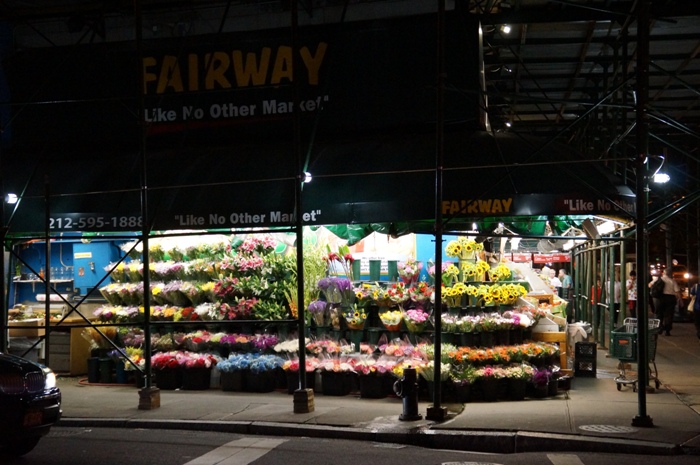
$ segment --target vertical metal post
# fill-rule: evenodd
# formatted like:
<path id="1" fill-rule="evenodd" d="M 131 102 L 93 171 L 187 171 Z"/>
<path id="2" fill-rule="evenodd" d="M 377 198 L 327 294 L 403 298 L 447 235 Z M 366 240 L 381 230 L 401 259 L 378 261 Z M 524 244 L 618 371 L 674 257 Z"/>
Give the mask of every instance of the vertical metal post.
<path id="1" fill-rule="evenodd" d="M 607 349 L 607 342 L 605 339 L 605 328 L 607 320 L 605 316 L 608 312 L 605 310 L 607 306 L 599 305 L 603 302 L 598 302 L 598 346 L 602 349 Z M 604 247 L 600 249 L 600 265 L 597 267 L 600 274 L 600 284 L 603 289 L 605 289 L 605 284 L 607 281 L 607 270 L 606 265 L 608 258 L 608 252 Z M 603 295 L 609 298 L 609 293 L 607 289 Z M 611 299 L 607 298 L 608 302 Z"/>
<path id="2" fill-rule="evenodd" d="M 299 385 L 301 390 L 305 390 L 307 386 L 306 379 L 305 352 L 306 348 L 305 343 L 305 321 L 304 284 L 303 233 L 302 210 L 303 206 L 302 199 L 304 175 L 303 170 L 303 161 L 301 147 L 301 135 L 299 103 L 300 99 L 299 90 L 299 69 L 297 56 L 298 44 L 298 0 L 293 0 L 291 7 L 291 24 L 293 59 L 293 99 L 294 103 L 293 120 L 293 141 L 296 158 L 295 209 L 296 244 L 297 280 L 297 318 L 299 343 Z"/>
<path id="3" fill-rule="evenodd" d="M 595 294 L 595 270 L 594 266 L 595 262 L 595 251 L 589 250 L 587 255 L 587 273 L 588 279 L 587 290 L 592 290 L 592 293 L 589 299 L 585 321 L 593 323 L 593 334 L 595 334 L 595 329 L 597 328 L 595 307 L 592 303 L 597 301 L 597 297 Z M 590 243 L 588 248 L 591 249 Z"/>
<path id="4" fill-rule="evenodd" d="M 611 244 L 607 246 L 608 252 L 608 287 L 609 291 L 608 308 L 609 323 L 608 326 L 608 336 L 607 343 L 609 349 L 611 346 L 612 332 L 615 327 L 615 272 L 614 268 L 615 256 L 615 246 Z"/>
<path id="5" fill-rule="evenodd" d="M 44 281 L 45 303 L 45 329 L 44 352 L 45 353 L 44 362 L 46 365 L 50 365 L 50 335 L 51 331 L 50 322 L 50 259 L 51 252 L 50 231 L 50 185 L 48 177 L 45 177 L 45 235 L 45 260 Z"/>
<path id="6" fill-rule="evenodd" d="M 437 115 L 436 134 L 435 179 L 435 305 L 434 313 L 435 317 L 434 348 L 434 376 L 433 407 L 427 409 L 426 418 L 435 421 L 441 421 L 445 419 L 447 414 L 447 409 L 441 406 L 441 334 L 442 330 L 441 326 L 442 304 L 441 292 L 442 244 L 442 209 L 444 130 L 444 92 L 445 70 L 444 44 L 445 38 L 445 0 L 438 0 L 437 31 L 437 59 L 438 57 L 436 108 Z"/>
<path id="7" fill-rule="evenodd" d="M 624 236 L 624 232 L 620 230 L 620 284 L 621 288 L 620 307 L 620 312 L 618 322 L 622 323 L 627 315 L 627 306 L 628 296 L 626 284 L 626 242 Z"/>
<path id="8" fill-rule="evenodd" d="M 141 175 L 140 198 L 142 228 L 141 231 L 142 249 L 144 299 L 144 358 L 145 364 L 144 369 L 145 373 L 144 388 L 138 392 L 140 398 L 138 408 L 145 410 L 160 408 L 160 394 L 158 388 L 152 384 L 151 337 L 151 298 L 149 265 L 150 261 L 149 246 L 149 238 L 151 226 L 149 218 L 148 203 L 148 174 L 145 109 L 145 88 L 143 78 L 142 64 L 143 56 L 142 17 L 141 0 L 134 0 L 136 59 L 134 70 L 137 74 L 138 89 L 136 89 L 140 135 Z"/>
<path id="9" fill-rule="evenodd" d="M 636 144 L 637 150 L 636 161 L 636 238 L 637 269 L 639 274 L 637 281 L 638 307 L 638 323 L 637 327 L 638 349 L 638 414 L 632 420 L 633 425 L 643 427 L 653 427 L 653 419 L 647 414 L 646 405 L 646 389 L 648 382 L 648 330 L 647 311 L 648 294 L 645 277 L 648 269 L 648 227 L 647 223 L 648 177 L 648 123 L 649 49 L 650 28 L 649 24 L 650 14 L 650 0 L 641 0 L 637 6 L 637 65 L 636 72 L 637 76 L 636 95 Z"/>

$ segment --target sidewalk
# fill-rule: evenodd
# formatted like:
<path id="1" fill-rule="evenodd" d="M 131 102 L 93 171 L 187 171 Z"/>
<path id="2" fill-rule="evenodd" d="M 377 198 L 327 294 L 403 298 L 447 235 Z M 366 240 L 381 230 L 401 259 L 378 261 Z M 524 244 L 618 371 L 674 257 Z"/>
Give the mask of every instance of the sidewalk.
<path id="1" fill-rule="evenodd" d="M 58 378 L 63 395 L 63 417 L 59 426 L 193 429 L 248 434 L 284 435 L 338 438 L 410 444 L 428 447 L 489 452 L 564 451 L 587 451 L 654 454 L 700 454 L 700 346 L 691 323 L 676 323 L 671 337 L 659 336 L 656 358 L 661 388 L 646 394 L 646 412 L 653 422 L 653 427 L 638 427 L 630 425 L 639 412 L 638 394 L 629 387 L 618 391 L 614 378 L 617 374 L 617 360 L 606 356 L 607 350 L 598 349 L 597 378 L 573 378 L 571 391 L 562 392 L 555 398 L 489 403 L 445 404 L 449 412 L 448 419 L 440 424 L 423 419 L 413 422 L 398 421 L 403 407 L 400 399 L 361 399 L 357 396 L 330 397 L 315 393 L 315 411 L 308 414 L 294 414 L 292 396 L 280 391 L 266 394 L 223 392 L 215 388 L 205 391 L 161 391 L 161 407 L 153 410 L 138 410 L 139 395 L 136 388 L 129 386 L 92 386 L 79 383 L 79 378 Z M 418 411 L 424 416 L 430 403 L 420 402 Z"/>

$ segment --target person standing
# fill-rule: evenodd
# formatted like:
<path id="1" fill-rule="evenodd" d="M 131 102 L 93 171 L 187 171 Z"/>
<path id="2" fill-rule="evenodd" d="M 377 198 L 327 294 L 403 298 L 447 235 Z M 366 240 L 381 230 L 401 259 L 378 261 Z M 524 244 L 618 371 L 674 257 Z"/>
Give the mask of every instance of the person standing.
<path id="1" fill-rule="evenodd" d="M 612 308 L 611 317 L 613 321 L 613 326 L 616 327 L 618 322 L 620 310 L 621 292 L 620 272 L 616 269 L 614 274 L 613 291 L 613 304 Z M 609 289 L 610 285 L 609 280 L 606 284 L 606 289 Z"/>
<path id="2" fill-rule="evenodd" d="M 664 282 L 663 293 L 660 297 L 654 297 L 654 305 L 656 317 L 660 320 L 659 334 L 665 333 L 669 337 L 672 329 L 674 312 L 677 303 L 682 302 L 681 290 L 677 283 L 672 278 L 672 270 L 668 267 L 663 274 L 658 278 Z M 647 286 L 651 289 L 656 280 L 654 280 Z"/>
<path id="3" fill-rule="evenodd" d="M 562 284 L 561 290 L 561 296 L 559 297 L 569 300 L 573 299 L 573 284 L 572 277 L 567 274 L 566 270 L 563 268 L 559 270 L 559 278 Z"/>
<path id="4" fill-rule="evenodd" d="M 697 283 L 690 289 L 690 295 L 694 296 L 695 298 L 694 304 L 692 309 L 688 308 L 694 313 L 694 322 L 697 336 L 700 341 L 700 299 L 698 295 L 698 285 Z"/>
<path id="5" fill-rule="evenodd" d="M 629 275 L 629 279 L 626 281 L 627 297 L 629 313 L 629 316 L 633 318 L 637 318 L 637 285 L 636 272 L 632 270 Z"/>

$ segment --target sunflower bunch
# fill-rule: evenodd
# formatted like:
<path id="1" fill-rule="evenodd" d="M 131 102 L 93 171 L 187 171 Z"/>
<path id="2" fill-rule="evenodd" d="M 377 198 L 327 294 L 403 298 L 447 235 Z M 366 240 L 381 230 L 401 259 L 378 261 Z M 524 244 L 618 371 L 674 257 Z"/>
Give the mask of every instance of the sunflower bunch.
<path id="1" fill-rule="evenodd" d="M 460 307 L 462 298 L 463 295 L 467 294 L 468 290 L 468 286 L 461 282 L 457 282 L 452 286 L 449 287 L 445 286 L 442 287 L 442 300 L 446 303 L 447 307 Z"/>
<path id="2" fill-rule="evenodd" d="M 356 330 L 363 329 L 367 315 L 365 312 L 364 308 L 358 308 L 356 304 L 344 313 L 345 320 L 349 329 L 354 329 Z"/>
<path id="3" fill-rule="evenodd" d="M 452 257 L 456 257 L 460 259 L 466 259 L 473 258 L 474 253 L 483 250 L 483 244 L 479 243 L 472 239 L 462 236 L 461 236 L 454 240 L 449 242 L 446 247 L 445 251 L 447 256 Z"/>
<path id="4" fill-rule="evenodd" d="M 511 271 L 505 264 L 501 263 L 493 269 L 488 269 L 488 274 L 491 281 L 495 282 L 508 280 L 511 276 Z"/>
<path id="5" fill-rule="evenodd" d="M 485 261 L 478 259 L 473 263 L 467 261 L 460 263 L 463 280 L 474 280 L 485 273 L 490 270 L 489 264 Z"/>

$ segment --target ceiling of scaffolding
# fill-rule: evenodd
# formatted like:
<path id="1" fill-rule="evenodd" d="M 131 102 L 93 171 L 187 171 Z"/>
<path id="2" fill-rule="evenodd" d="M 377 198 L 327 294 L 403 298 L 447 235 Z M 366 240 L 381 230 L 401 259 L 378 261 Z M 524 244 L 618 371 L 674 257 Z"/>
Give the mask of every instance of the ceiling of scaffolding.
<path id="1" fill-rule="evenodd" d="M 634 191 L 635 184 L 636 124 L 635 104 L 638 93 L 635 77 L 638 55 L 636 14 L 637 0 L 460 0 L 446 2 L 448 9 L 463 7 L 481 22 L 484 85 L 483 106 L 490 124 L 484 128 L 494 137 L 540 137 L 544 146 L 553 143 L 566 145 L 579 154 L 579 163 L 596 161 L 598 167 Z M 696 224 L 695 207 L 687 209 L 697 200 L 699 180 L 700 91 L 700 2 L 673 0 L 652 3 L 649 51 L 649 169 L 669 174 L 671 181 L 663 185 L 651 184 L 650 219 L 671 224 L 670 230 L 683 234 Z M 24 49 L 134 40 L 135 14 L 141 14 L 143 39 L 186 40 L 189 36 L 289 27 L 289 1 L 141 1 L 141 12 L 134 10 L 135 1 L 111 2 L 39 0 L 7 0 L 0 5 L 0 18 L 11 24 L 14 47 Z M 369 18 L 435 12 L 438 2 L 402 0 L 328 0 L 324 1 L 300 0 L 300 24 L 348 23 Z M 554 173 L 530 180 L 544 185 L 557 183 Z M 569 177 L 575 165 L 561 168 L 560 177 Z"/>

